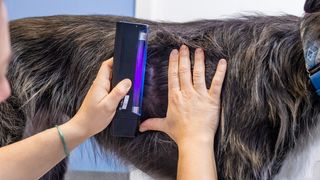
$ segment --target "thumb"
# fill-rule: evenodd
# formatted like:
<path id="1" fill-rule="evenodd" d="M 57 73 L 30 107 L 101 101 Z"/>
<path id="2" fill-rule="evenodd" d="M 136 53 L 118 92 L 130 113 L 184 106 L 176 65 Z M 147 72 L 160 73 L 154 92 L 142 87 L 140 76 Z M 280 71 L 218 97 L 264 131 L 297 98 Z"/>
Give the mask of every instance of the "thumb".
<path id="1" fill-rule="evenodd" d="M 140 129 L 139 127 L 140 132 L 143 132 L 151 130 L 157 131 L 161 131 L 164 132 L 165 130 L 164 126 L 165 120 L 165 118 L 151 118 L 146 120 L 140 125 Z"/>
<path id="2" fill-rule="evenodd" d="M 119 103 L 121 99 L 123 99 L 126 94 L 127 94 L 131 87 L 132 82 L 128 79 L 124 79 L 115 86 L 112 90 L 106 97 L 106 98 L 102 100 L 109 104 L 112 104 L 116 107 Z"/>

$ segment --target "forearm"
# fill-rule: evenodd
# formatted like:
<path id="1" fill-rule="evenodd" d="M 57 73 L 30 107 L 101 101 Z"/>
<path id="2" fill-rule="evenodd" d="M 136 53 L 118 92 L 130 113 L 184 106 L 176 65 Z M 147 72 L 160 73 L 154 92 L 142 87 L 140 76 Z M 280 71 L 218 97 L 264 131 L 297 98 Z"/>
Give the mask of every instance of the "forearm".
<path id="1" fill-rule="evenodd" d="M 213 144 L 211 143 L 193 143 L 189 142 L 191 143 L 184 143 L 179 145 L 179 155 L 178 170 L 177 179 L 180 180 L 192 180 L 196 179 L 209 180 L 217 180 L 217 176 L 216 167 L 213 149 Z"/>
<path id="2" fill-rule="evenodd" d="M 52 128 L 47 130 L 28 138 L 23 140 L 4 147 L 0 148 L 0 179 L 38 179 L 53 167 L 64 158 L 65 158 L 65 154 L 62 143 L 56 128 Z M 60 128 L 64 135 L 65 140 L 67 144 L 68 149 L 71 150 L 84 141 L 87 137 L 86 133 L 82 132 L 80 128 L 75 123 L 70 120 L 70 121 L 60 126 Z"/>

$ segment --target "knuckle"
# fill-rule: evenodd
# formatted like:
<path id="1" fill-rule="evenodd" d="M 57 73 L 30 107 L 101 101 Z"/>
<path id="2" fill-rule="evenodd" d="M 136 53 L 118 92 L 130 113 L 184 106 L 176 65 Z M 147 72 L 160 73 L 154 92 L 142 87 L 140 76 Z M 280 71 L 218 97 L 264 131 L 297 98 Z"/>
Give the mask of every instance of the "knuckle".
<path id="1" fill-rule="evenodd" d="M 179 68 L 179 73 L 181 74 L 185 74 L 189 72 L 190 70 L 186 67 L 183 66 Z"/>
<path id="2" fill-rule="evenodd" d="M 173 94 L 170 94 L 169 98 L 172 103 L 175 104 L 180 104 L 180 99 L 181 101 L 180 95 L 176 93 L 171 93 Z"/>
<path id="3" fill-rule="evenodd" d="M 188 99 L 192 99 L 194 95 L 193 91 L 189 90 L 185 90 L 181 92 L 183 93 L 182 94 L 184 98 Z"/>
<path id="4" fill-rule="evenodd" d="M 171 73 L 170 71 L 170 76 L 175 78 L 178 77 L 178 72 L 176 71 L 172 71 Z"/>
<path id="5" fill-rule="evenodd" d="M 105 84 L 100 84 L 102 83 L 97 82 L 97 80 L 96 80 L 92 82 L 91 89 L 96 88 L 103 89 L 109 91 L 110 89 L 110 82 L 106 82 Z"/>
<path id="6" fill-rule="evenodd" d="M 209 104 L 211 105 L 218 106 L 220 105 L 220 99 L 218 98 L 208 97 L 207 99 Z"/>
<path id="7" fill-rule="evenodd" d="M 193 86 L 194 84 L 194 88 L 198 88 L 202 87 L 202 83 L 198 81 L 194 81 Z"/>
<path id="8" fill-rule="evenodd" d="M 204 72 L 205 71 L 199 70 L 195 70 L 193 73 L 193 77 L 196 78 L 201 78 Z"/>
<path id="9" fill-rule="evenodd" d="M 170 91 L 174 91 L 178 89 L 178 87 L 177 82 L 168 82 L 168 90 Z"/>
<path id="10" fill-rule="evenodd" d="M 212 85 L 215 86 L 221 86 L 222 84 L 222 80 L 219 78 L 214 78 L 212 82 Z"/>

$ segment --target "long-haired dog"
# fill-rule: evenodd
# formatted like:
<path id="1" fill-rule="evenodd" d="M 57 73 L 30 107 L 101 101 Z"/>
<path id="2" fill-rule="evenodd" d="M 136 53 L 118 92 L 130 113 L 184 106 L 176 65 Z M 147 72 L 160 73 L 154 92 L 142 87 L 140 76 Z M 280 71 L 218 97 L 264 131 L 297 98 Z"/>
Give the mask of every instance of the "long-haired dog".
<path id="1" fill-rule="evenodd" d="M 167 107 L 167 81 L 168 57 L 171 50 L 185 43 L 192 51 L 198 47 L 204 48 L 206 56 L 206 83 L 209 88 L 219 58 L 228 59 L 228 69 L 222 93 L 222 108 L 220 124 L 215 141 L 215 150 L 219 179 L 253 179 L 292 178 L 289 172 L 297 166 L 300 174 L 311 166 L 300 160 L 303 154 L 320 135 L 317 128 L 320 115 L 320 102 L 309 80 L 305 65 L 304 52 L 308 50 L 310 43 L 314 46 L 316 60 L 320 62 L 320 0 L 307 0 L 305 6 L 305 14 L 302 18 L 288 15 L 280 16 L 247 16 L 235 19 L 198 21 L 186 23 L 161 23 L 125 17 L 105 16 L 61 16 L 28 18 L 10 22 L 11 39 L 14 53 L 8 74 L 12 89 L 12 96 L 4 103 L 0 105 L 0 146 L 6 145 L 66 121 L 76 113 L 93 80 L 102 61 L 113 56 L 113 49 L 115 34 L 115 23 L 120 20 L 150 24 L 150 32 L 142 119 L 165 116 Z M 160 132 L 148 132 L 140 134 L 135 139 L 111 137 L 109 127 L 94 137 L 104 151 L 114 153 L 143 171 L 155 177 L 175 178 L 177 169 L 177 146 L 169 137 Z M 62 179 L 66 168 L 64 161 L 46 175 L 42 179 Z M 291 159 L 300 158 L 299 163 L 291 164 Z"/>

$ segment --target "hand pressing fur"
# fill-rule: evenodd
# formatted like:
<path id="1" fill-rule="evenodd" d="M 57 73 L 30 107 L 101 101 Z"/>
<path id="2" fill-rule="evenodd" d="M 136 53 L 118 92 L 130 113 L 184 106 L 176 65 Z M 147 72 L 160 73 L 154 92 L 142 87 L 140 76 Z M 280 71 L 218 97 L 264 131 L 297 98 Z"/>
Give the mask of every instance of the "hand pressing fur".
<path id="1" fill-rule="evenodd" d="M 208 91 L 205 84 L 205 75 L 204 54 L 201 49 L 197 49 L 195 53 L 195 62 L 193 76 L 191 73 L 189 51 L 184 44 L 180 49 L 180 54 L 177 50 L 173 50 L 170 54 L 168 76 L 168 106 L 166 118 L 155 118 L 147 120 L 140 126 L 140 131 L 153 130 L 163 131 L 169 135 L 178 145 L 179 157 L 177 179 L 189 180 L 198 179 L 208 180 L 217 179 L 217 174 L 213 150 L 213 146 L 214 136 L 218 126 L 220 111 L 220 96 L 223 82 L 226 70 L 226 60 L 220 60 L 216 73 L 212 81 L 211 87 Z"/>
<path id="2" fill-rule="evenodd" d="M 218 125 L 220 110 L 220 98 L 221 90 L 226 70 L 226 60 L 220 60 L 216 73 L 212 81 L 211 87 L 208 91 L 205 84 L 205 76 L 204 53 L 202 49 L 197 49 L 195 53 L 195 62 L 193 74 L 192 76 L 190 69 L 190 64 L 189 51 L 186 45 L 182 45 L 179 53 L 178 50 L 173 50 L 170 55 L 168 74 L 168 103 L 167 116 L 164 118 L 155 118 L 149 119 L 143 122 L 140 127 L 140 131 L 154 130 L 166 132 L 178 145 L 185 141 L 189 142 L 193 140 L 198 141 L 213 142 L 214 136 Z"/>

